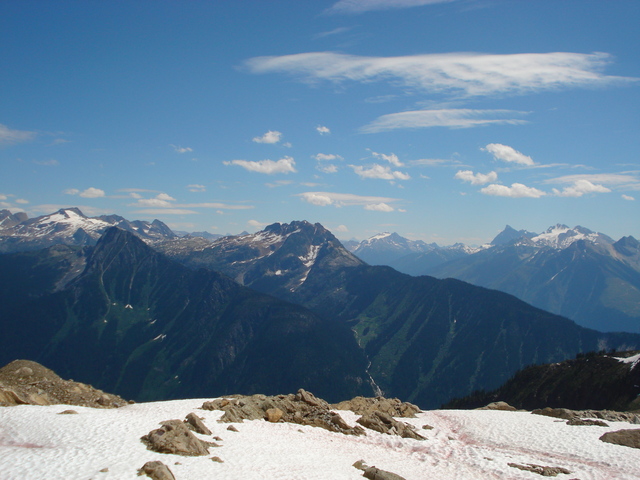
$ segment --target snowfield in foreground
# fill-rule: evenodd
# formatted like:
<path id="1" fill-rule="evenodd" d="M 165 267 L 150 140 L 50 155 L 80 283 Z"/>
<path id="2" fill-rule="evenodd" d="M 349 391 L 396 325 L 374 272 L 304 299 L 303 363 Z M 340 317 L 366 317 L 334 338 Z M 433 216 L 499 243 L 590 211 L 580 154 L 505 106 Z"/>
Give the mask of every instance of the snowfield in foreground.
<path id="1" fill-rule="evenodd" d="M 540 475 L 510 467 L 509 463 L 563 467 L 572 473 L 558 475 L 558 479 L 640 479 L 640 450 L 602 442 L 598 439 L 604 432 L 638 427 L 627 423 L 609 421 L 609 427 L 566 425 L 565 421 L 523 412 L 485 411 L 426 411 L 411 419 L 399 419 L 413 424 L 427 440 L 421 441 L 385 435 L 367 429 L 367 435 L 358 437 L 329 432 L 319 428 L 286 423 L 271 424 L 263 420 L 234 424 L 239 432 L 227 431 L 229 424 L 216 422 L 224 412 L 200 410 L 203 398 L 129 405 L 118 409 L 106 410 L 64 405 L 0 407 L 0 480 L 48 479 L 140 479 L 136 471 L 149 461 L 160 460 L 169 467 L 177 480 L 196 479 L 319 479 L 362 479 L 362 473 L 351 465 L 358 460 L 402 476 L 408 480 L 446 479 L 542 479 Z M 189 457 L 151 452 L 139 438 L 159 427 L 159 421 L 183 418 L 192 411 L 201 417 L 222 446 L 209 448 L 210 456 Z M 351 426 L 359 416 L 341 410 L 341 415 Z M 59 415 L 66 409 L 76 410 L 78 415 Z M 212 441 L 212 437 L 196 434 L 200 439 Z M 219 456 L 225 463 L 211 461 L 213 456 Z M 426 424 L 435 427 L 429 431 L 421 428 Z"/>

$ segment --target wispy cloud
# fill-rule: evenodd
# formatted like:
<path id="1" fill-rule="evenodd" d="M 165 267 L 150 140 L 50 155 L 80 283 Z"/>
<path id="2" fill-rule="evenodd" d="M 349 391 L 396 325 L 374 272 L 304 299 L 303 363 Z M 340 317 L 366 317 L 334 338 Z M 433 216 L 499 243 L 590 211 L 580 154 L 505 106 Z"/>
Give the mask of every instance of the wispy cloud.
<path id="1" fill-rule="evenodd" d="M 193 152 L 193 149 L 189 147 L 182 147 L 171 144 L 170 145 L 174 150 L 177 153 L 181 154 Z"/>
<path id="2" fill-rule="evenodd" d="M 411 178 L 408 174 L 398 171 L 393 171 L 390 167 L 377 164 L 374 164 L 369 166 L 365 166 L 349 165 L 357 175 L 364 179 L 400 180 L 408 180 Z"/>
<path id="3" fill-rule="evenodd" d="M 285 157 L 277 161 L 268 160 L 257 161 L 235 160 L 222 162 L 226 165 L 236 165 L 250 171 L 266 174 L 275 174 L 282 173 L 286 174 L 291 173 L 296 173 L 295 162 L 292 157 Z"/>
<path id="4" fill-rule="evenodd" d="M 348 81 L 366 83 L 374 81 L 387 81 L 398 87 L 407 87 L 430 93 L 441 93 L 465 97 L 510 94 L 525 94 L 553 89 L 602 86 L 635 82 L 640 79 L 605 75 L 600 72 L 613 60 L 608 53 L 596 53 L 588 54 L 565 52 L 508 54 L 449 53 L 445 54 L 430 54 L 394 57 L 368 57 L 329 52 L 312 52 L 291 55 L 255 57 L 244 62 L 250 72 L 258 74 L 271 73 L 287 73 L 300 77 L 303 81 L 315 83 L 323 80 L 335 83 Z"/>
<path id="5" fill-rule="evenodd" d="M 270 130 L 261 136 L 252 138 L 252 141 L 256 143 L 274 144 L 279 142 L 284 134 L 278 131 L 272 131 Z"/>
<path id="6" fill-rule="evenodd" d="M 36 132 L 11 129 L 5 125 L 0 124 L 0 146 L 5 145 L 11 145 L 28 141 L 33 140 L 37 136 Z"/>
<path id="7" fill-rule="evenodd" d="M 319 34 L 314 35 L 313 39 L 318 39 L 330 36 L 338 35 L 349 31 L 353 28 L 351 27 L 339 27 L 332 30 L 318 33 Z"/>
<path id="8" fill-rule="evenodd" d="M 623 195 L 620 196 L 625 200 L 630 201 L 635 201 L 635 197 L 623 194 Z"/>
<path id="9" fill-rule="evenodd" d="M 187 189 L 192 192 L 204 192 L 207 190 L 206 189 L 205 185 L 197 184 L 189 184 L 191 185 L 187 185 Z"/>
<path id="10" fill-rule="evenodd" d="M 511 147 L 506 145 L 495 143 L 491 143 L 480 149 L 490 153 L 493 155 L 494 159 L 517 164 L 529 166 L 533 166 L 536 164 L 531 157 L 525 155 Z"/>
<path id="11" fill-rule="evenodd" d="M 131 212 L 137 214 L 156 215 L 182 215 L 197 214 L 198 212 L 193 210 L 174 208 L 149 208 L 147 209 L 142 209 Z"/>
<path id="12" fill-rule="evenodd" d="M 434 110 L 425 110 L 409 111 L 382 115 L 369 124 L 360 128 L 361 133 L 375 133 L 399 129 L 412 129 L 437 127 L 456 128 L 467 128 L 499 124 L 518 125 L 528 123 L 523 119 L 513 118 L 527 114 L 524 112 L 505 110 L 446 109 L 438 109 Z"/>
<path id="13" fill-rule="evenodd" d="M 640 175 L 633 173 L 598 173 L 596 174 L 583 174 L 569 175 L 547 179 L 542 183 L 549 184 L 574 184 L 579 181 L 586 180 L 592 183 L 619 187 L 621 188 L 640 189 Z"/>
<path id="14" fill-rule="evenodd" d="M 471 183 L 473 185 L 482 185 L 496 181 L 498 177 L 497 173 L 494 171 L 489 172 L 488 174 L 484 174 L 478 173 L 474 174 L 471 170 L 461 170 L 455 174 L 454 178 L 467 182 Z"/>
<path id="15" fill-rule="evenodd" d="M 398 156 L 393 153 L 387 155 L 382 153 L 375 152 L 371 151 L 372 155 L 376 158 L 387 161 L 388 162 L 394 166 L 399 167 L 400 167 L 404 166 L 404 162 L 403 164 L 399 159 Z"/>
<path id="16" fill-rule="evenodd" d="M 318 126 L 317 125 L 316 130 L 320 135 L 327 135 L 331 133 L 330 129 L 328 127 L 324 126 Z"/>
<path id="17" fill-rule="evenodd" d="M 456 0 L 340 0 L 327 10 L 327 13 L 344 14 L 357 14 L 369 11 L 394 9 L 415 7 L 440 3 L 448 3 Z"/>
<path id="18" fill-rule="evenodd" d="M 48 160 L 34 160 L 33 163 L 43 166 L 59 166 L 59 162 L 55 159 L 50 159 Z"/>
<path id="19" fill-rule="evenodd" d="M 526 185 L 519 183 L 513 183 L 510 187 L 508 186 L 496 184 L 492 184 L 479 190 L 484 194 L 494 196 L 517 198 L 539 198 L 546 195 L 546 192 L 540 190 L 533 187 L 527 187 Z"/>
<path id="20" fill-rule="evenodd" d="M 389 205 L 401 201 L 398 199 L 388 197 L 368 196 L 362 196 L 353 194 L 349 194 L 329 192 L 306 192 L 296 195 L 306 202 L 318 206 L 333 206 L 337 207 L 354 206 L 360 206 L 368 210 L 387 211 L 391 211 L 395 209 Z"/>
<path id="21" fill-rule="evenodd" d="M 74 188 L 67 189 L 63 191 L 64 194 L 73 195 L 78 195 L 84 198 L 96 198 L 105 197 L 105 192 L 101 189 L 93 187 L 90 187 L 82 191 Z"/>
<path id="22" fill-rule="evenodd" d="M 327 154 L 319 153 L 311 157 L 319 161 L 326 161 L 343 160 L 343 157 L 339 155 L 333 154 Z"/>

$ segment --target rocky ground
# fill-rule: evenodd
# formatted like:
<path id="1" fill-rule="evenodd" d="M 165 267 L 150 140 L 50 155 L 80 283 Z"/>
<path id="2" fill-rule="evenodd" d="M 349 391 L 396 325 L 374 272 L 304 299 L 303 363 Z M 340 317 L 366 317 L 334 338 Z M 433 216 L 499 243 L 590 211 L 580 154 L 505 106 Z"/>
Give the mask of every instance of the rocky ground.
<path id="1" fill-rule="evenodd" d="M 89 385 L 60 378 L 55 372 L 35 362 L 26 360 L 15 360 L 0 369 L 0 406 L 8 406 L 25 404 L 38 405 L 50 405 L 61 404 L 83 406 L 97 408 L 115 408 L 127 405 L 127 401 L 116 395 L 106 393 Z"/>

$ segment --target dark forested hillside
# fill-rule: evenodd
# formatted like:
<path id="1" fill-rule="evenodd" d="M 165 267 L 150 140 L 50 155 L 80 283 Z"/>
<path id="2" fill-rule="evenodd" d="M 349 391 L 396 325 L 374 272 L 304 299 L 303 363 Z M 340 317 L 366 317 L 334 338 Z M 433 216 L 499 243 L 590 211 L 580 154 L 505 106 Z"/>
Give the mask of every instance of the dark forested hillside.
<path id="1" fill-rule="evenodd" d="M 51 286 L 58 281 L 65 262 L 57 261 L 53 249 L 28 257 L 2 256 L 0 275 L 6 284 L 9 273 L 17 283 L 29 288 L 14 288 L 12 299 L 4 295 L 0 316 L 3 334 L 0 338 L 0 364 L 21 358 L 36 360 L 66 376 L 139 400 L 218 395 L 225 393 L 282 393 L 307 388 L 333 401 L 371 392 L 370 385 L 364 381 L 365 361 L 347 326 L 324 321 L 303 308 L 242 287 L 224 275 L 206 270 L 192 271 L 158 254 L 130 233 L 112 227 L 105 233 L 87 259 L 86 270 L 64 288 L 53 292 Z M 29 258 L 31 263 L 22 271 L 26 279 L 12 266 Z M 44 285 L 33 284 L 40 277 Z"/>

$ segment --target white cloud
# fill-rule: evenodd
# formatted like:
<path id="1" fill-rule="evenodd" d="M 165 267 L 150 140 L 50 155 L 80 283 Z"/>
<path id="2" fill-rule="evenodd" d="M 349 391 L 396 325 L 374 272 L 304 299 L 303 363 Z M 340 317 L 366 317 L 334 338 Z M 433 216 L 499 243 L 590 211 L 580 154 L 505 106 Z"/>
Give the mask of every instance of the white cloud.
<path id="1" fill-rule="evenodd" d="M 137 200 L 136 206 L 151 207 L 163 207 L 170 208 L 174 206 L 169 201 L 158 198 L 144 199 L 145 198 Z"/>
<path id="2" fill-rule="evenodd" d="M 593 193 L 607 193 L 612 191 L 608 188 L 602 185 L 596 184 L 584 179 L 576 180 L 573 185 L 566 187 L 561 191 L 557 189 L 553 189 L 554 195 L 566 197 L 580 197 L 586 194 Z"/>
<path id="3" fill-rule="evenodd" d="M 258 143 L 273 144 L 278 143 L 281 139 L 282 133 L 278 131 L 272 131 L 270 130 L 260 137 L 254 137 L 251 141 Z"/>
<path id="4" fill-rule="evenodd" d="M 394 211 L 394 208 L 385 203 L 380 203 L 378 204 L 369 204 L 364 206 L 365 211 L 366 210 L 384 212 L 390 212 Z"/>
<path id="5" fill-rule="evenodd" d="M 397 167 L 405 166 L 404 165 L 398 158 L 397 155 L 396 155 L 392 153 L 388 155 L 380 153 L 374 152 L 372 150 L 372 155 L 375 157 L 386 161 Z"/>
<path id="6" fill-rule="evenodd" d="M 189 184 L 191 185 L 187 185 L 187 189 L 192 192 L 204 192 L 206 191 L 206 187 L 204 185 L 198 184 Z"/>
<path id="7" fill-rule="evenodd" d="M 329 174 L 337 173 L 338 172 L 338 168 L 336 165 L 332 164 L 326 164 L 322 165 L 317 165 L 316 169 L 324 173 Z"/>
<path id="8" fill-rule="evenodd" d="M 516 198 L 538 198 L 546 195 L 546 192 L 537 189 L 532 187 L 528 187 L 519 183 L 513 183 L 510 187 L 497 184 L 492 184 L 480 189 L 481 193 L 488 195 Z"/>
<path id="9" fill-rule="evenodd" d="M 351 206 L 361 206 L 368 209 L 383 208 L 379 205 L 392 203 L 400 201 L 398 199 L 386 197 L 368 196 L 363 196 L 352 194 L 347 194 L 328 192 L 304 192 L 306 193 L 297 194 L 302 200 L 317 206 L 327 206 L 332 205 L 336 207 Z"/>
<path id="10" fill-rule="evenodd" d="M 85 198 L 97 198 L 104 197 L 106 193 L 102 190 L 97 188 L 91 187 L 79 193 L 79 196 Z"/>
<path id="11" fill-rule="evenodd" d="M 360 82 L 387 81 L 398 87 L 407 87 L 432 93 L 444 93 L 467 97 L 506 94 L 529 94 L 534 92 L 566 88 L 599 86 L 632 82 L 639 79 L 603 75 L 601 71 L 611 60 L 611 55 L 604 53 L 583 54 L 567 52 L 504 54 L 449 53 L 443 54 L 429 54 L 394 57 L 369 57 L 327 52 L 311 52 L 291 55 L 256 57 L 247 60 L 245 64 L 251 72 L 257 74 L 283 72 L 299 76 L 305 81 L 315 83 L 322 80 L 338 83 L 346 81 Z"/>
<path id="12" fill-rule="evenodd" d="M 453 128 L 468 128 L 499 124 L 517 125 L 527 123 L 526 121 L 512 117 L 525 114 L 525 112 L 506 110 L 445 109 L 425 110 L 409 111 L 383 115 L 367 125 L 360 128 L 361 133 L 375 133 L 399 129 L 410 129 L 440 127 Z"/>
<path id="13" fill-rule="evenodd" d="M 0 124 L 0 145 L 10 145 L 24 142 L 29 141 L 35 138 L 37 133 L 28 131 L 13 130 L 2 124 Z"/>
<path id="14" fill-rule="evenodd" d="M 447 3 L 456 0 L 340 0 L 327 10 L 328 13 L 339 13 L 354 14 L 377 10 L 382 10 L 415 7 L 440 3 Z"/>
<path id="15" fill-rule="evenodd" d="M 319 153 L 311 157 L 319 161 L 327 161 L 342 160 L 344 159 L 340 155 Z"/>
<path id="16" fill-rule="evenodd" d="M 464 181 L 469 182 L 473 185 L 481 185 L 497 181 L 497 173 L 494 171 L 489 172 L 488 174 L 484 174 L 478 173 L 474 174 L 471 170 L 461 170 L 455 174 L 454 178 Z"/>
<path id="17" fill-rule="evenodd" d="M 236 165 L 250 171 L 267 174 L 273 174 L 282 173 L 286 174 L 291 173 L 296 173 L 294 158 L 287 156 L 277 161 L 267 160 L 257 161 L 235 160 L 222 162 L 226 165 Z"/>
<path id="18" fill-rule="evenodd" d="M 506 145 L 495 143 L 491 143 L 480 149 L 491 153 L 496 160 L 501 160 L 510 163 L 514 163 L 522 165 L 531 166 L 535 165 L 535 163 L 531 157 L 525 155 L 511 147 Z"/>
<path id="19" fill-rule="evenodd" d="M 161 193 L 156 196 L 156 198 L 157 198 L 164 201 L 176 201 L 176 199 L 165 193 Z"/>
<path id="20" fill-rule="evenodd" d="M 336 233 L 337 232 L 339 232 L 344 233 L 349 231 L 346 225 L 340 225 L 335 228 Z"/>
<path id="21" fill-rule="evenodd" d="M 317 126 L 316 129 L 319 134 L 320 132 L 320 135 L 324 135 L 329 134 L 331 133 L 329 128 L 325 126 Z"/>
<path id="22" fill-rule="evenodd" d="M 66 189 L 62 192 L 65 194 L 72 195 L 76 195 L 80 193 L 81 192 L 77 189 L 73 188 L 68 188 L 70 189 Z"/>
<path id="23" fill-rule="evenodd" d="M 182 147 L 170 144 L 170 145 L 174 150 L 176 152 L 180 154 L 188 153 L 193 151 L 192 148 L 188 147 Z"/>
<path id="24" fill-rule="evenodd" d="M 620 196 L 625 200 L 630 201 L 634 201 L 635 199 L 634 197 L 627 195 L 624 194 Z"/>
<path id="25" fill-rule="evenodd" d="M 16 199 L 15 202 L 19 204 L 28 204 L 29 202 L 28 200 L 24 199 Z"/>
<path id="26" fill-rule="evenodd" d="M 390 180 L 407 180 L 411 178 L 408 174 L 398 171 L 392 171 L 390 167 L 377 164 L 366 167 L 353 165 L 348 165 L 353 169 L 356 174 L 362 178 Z"/>
<path id="27" fill-rule="evenodd" d="M 325 206 L 329 205 L 334 204 L 333 198 L 329 195 L 322 192 L 307 192 L 301 195 L 302 199 L 307 202 L 314 205 L 319 206 Z"/>

